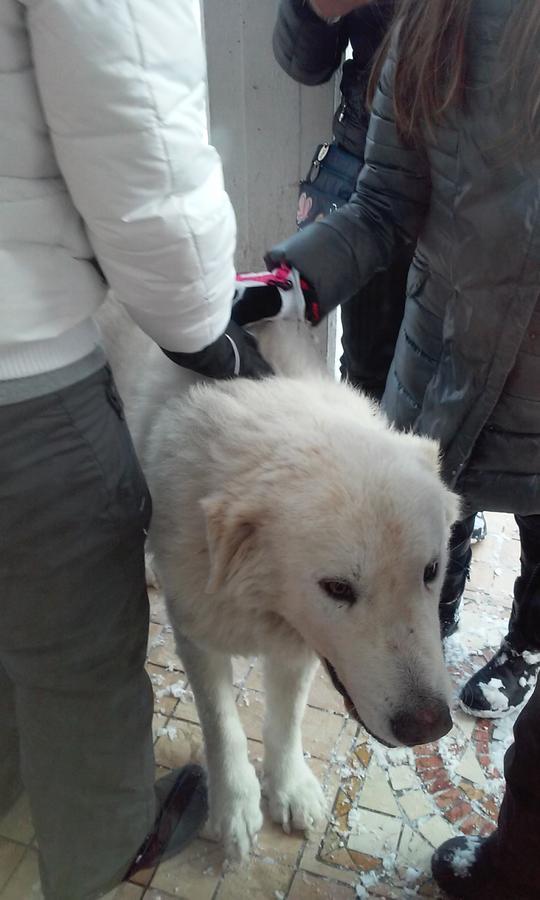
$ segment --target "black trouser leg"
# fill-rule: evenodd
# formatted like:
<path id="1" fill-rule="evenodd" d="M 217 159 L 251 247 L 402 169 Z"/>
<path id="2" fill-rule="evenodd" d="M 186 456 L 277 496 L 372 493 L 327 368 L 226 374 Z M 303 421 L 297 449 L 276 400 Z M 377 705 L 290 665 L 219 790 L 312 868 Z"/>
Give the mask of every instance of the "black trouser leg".
<path id="1" fill-rule="evenodd" d="M 531 650 L 540 651 L 540 515 L 524 516 L 515 516 L 519 528 L 521 544 L 521 574 L 516 580 L 514 591 L 514 601 L 509 626 L 508 639 L 516 650 Z"/>
<path id="2" fill-rule="evenodd" d="M 449 547 L 449 559 L 446 574 L 441 593 L 439 609 L 441 624 L 448 622 L 453 622 L 461 601 L 469 573 L 469 569 L 472 555 L 471 544 L 471 537 L 474 526 L 475 514 L 455 524 L 452 530 Z"/>
<path id="3" fill-rule="evenodd" d="M 540 681 L 530 700 L 518 718 L 514 730 L 515 743 L 508 751 L 505 758 L 506 791 L 499 817 L 498 834 L 499 863 L 513 880 L 530 887 L 531 896 L 540 896 L 540 778 L 538 770 L 540 758 Z M 519 895 L 516 887 L 516 897 Z"/>

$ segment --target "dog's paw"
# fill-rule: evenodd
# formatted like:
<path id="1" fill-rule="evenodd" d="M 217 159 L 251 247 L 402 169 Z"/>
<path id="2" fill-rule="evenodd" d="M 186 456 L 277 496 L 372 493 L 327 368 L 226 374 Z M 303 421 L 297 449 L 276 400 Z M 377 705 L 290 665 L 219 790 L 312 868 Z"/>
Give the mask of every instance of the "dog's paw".
<path id="1" fill-rule="evenodd" d="M 299 830 L 310 831 L 326 814 L 326 803 L 320 784 L 306 763 L 302 760 L 296 764 L 282 767 L 280 775 L 276 776 L 270 773 L 265 777 L 263 791 L 268 800 L 270 815 L 275 822 L 281 825 L 286 833 L 290 833 L 292 827 Z"/>
<path id="2" fill-rule="evenodd" d="M 245 768 L 228 776 L 211 790 L 210 800 L 209 830 L 212 838 L 223 841 L 226 857 L 234 861 L 243 860 L 247 857 L 255 842 L 263 823 L 260 801 L 261 793 L 259 782 L 253 766 L 248 763 Z"/>

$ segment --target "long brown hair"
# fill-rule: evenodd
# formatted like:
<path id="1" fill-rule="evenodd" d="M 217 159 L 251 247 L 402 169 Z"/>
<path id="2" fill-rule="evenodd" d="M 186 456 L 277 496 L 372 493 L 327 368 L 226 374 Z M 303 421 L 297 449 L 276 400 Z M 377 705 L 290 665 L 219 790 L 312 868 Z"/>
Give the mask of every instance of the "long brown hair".
<path id="1" fill-rule="evenodd" d="M 380 73 L 394 30 L 398 28 L 397 57 L 394 86 L 394 103 L 397 127 L 402 138 L 409 143 L 419 143 L 426 130 L 429 134 L 448 108 L 463 105 L 467 75 L 467 31 L 473 0 L 397 0 L 394 24 L 379 52 L 372 71 L 368 94 L 369 103 L 373 98 Z M 516 143 L 520 136 L 530 142 L 540 138 L 540 0 L 520 0 L 505 30 L 500 50 L 502 66 L 501 73 L 505 89 L 518 95 L 521 106 L 520 120 L 513 137 Z"/>

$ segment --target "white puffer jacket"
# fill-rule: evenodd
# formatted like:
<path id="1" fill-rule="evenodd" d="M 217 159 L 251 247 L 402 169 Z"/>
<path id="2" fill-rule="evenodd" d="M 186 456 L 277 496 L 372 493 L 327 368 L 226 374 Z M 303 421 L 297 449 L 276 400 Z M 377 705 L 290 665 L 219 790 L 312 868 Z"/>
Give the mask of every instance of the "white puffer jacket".
<path id="1" fill-rule="evenodd" d="M 43 372 L 71 363 L 92 350 L 98 338 L 91 317 L 103 300 L 104 287 L 89 259 L 96 255 L 114 292 L 140 326 L 166 349 L 195 353 L 215 340 L 228 324 L 234 287 L 235 220 L 223 183 L 220 159 L 205 138 L 206 63 L 193 0 L 0 0 L 0 378 L 14 378 Z"/>

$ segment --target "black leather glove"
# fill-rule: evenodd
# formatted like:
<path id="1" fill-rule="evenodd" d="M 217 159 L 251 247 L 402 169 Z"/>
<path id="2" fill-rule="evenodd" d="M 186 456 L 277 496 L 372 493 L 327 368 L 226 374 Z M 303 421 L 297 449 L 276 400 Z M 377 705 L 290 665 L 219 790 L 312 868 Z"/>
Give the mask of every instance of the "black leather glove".
<path id="1" fill-rule="evenodd" d="M 202 350 L 194 353 L 181 353 L 161 348 L 167 357 L 180 366 L 191 370 L 203 376 L 219 379 L 224 379 L 236 377 L 244 377 L 257 379 L 274 374 L 272 368 L 261 355 L 255 338 L 237 324 L 231 320 L 224 334 L 214 342 Z"/>

